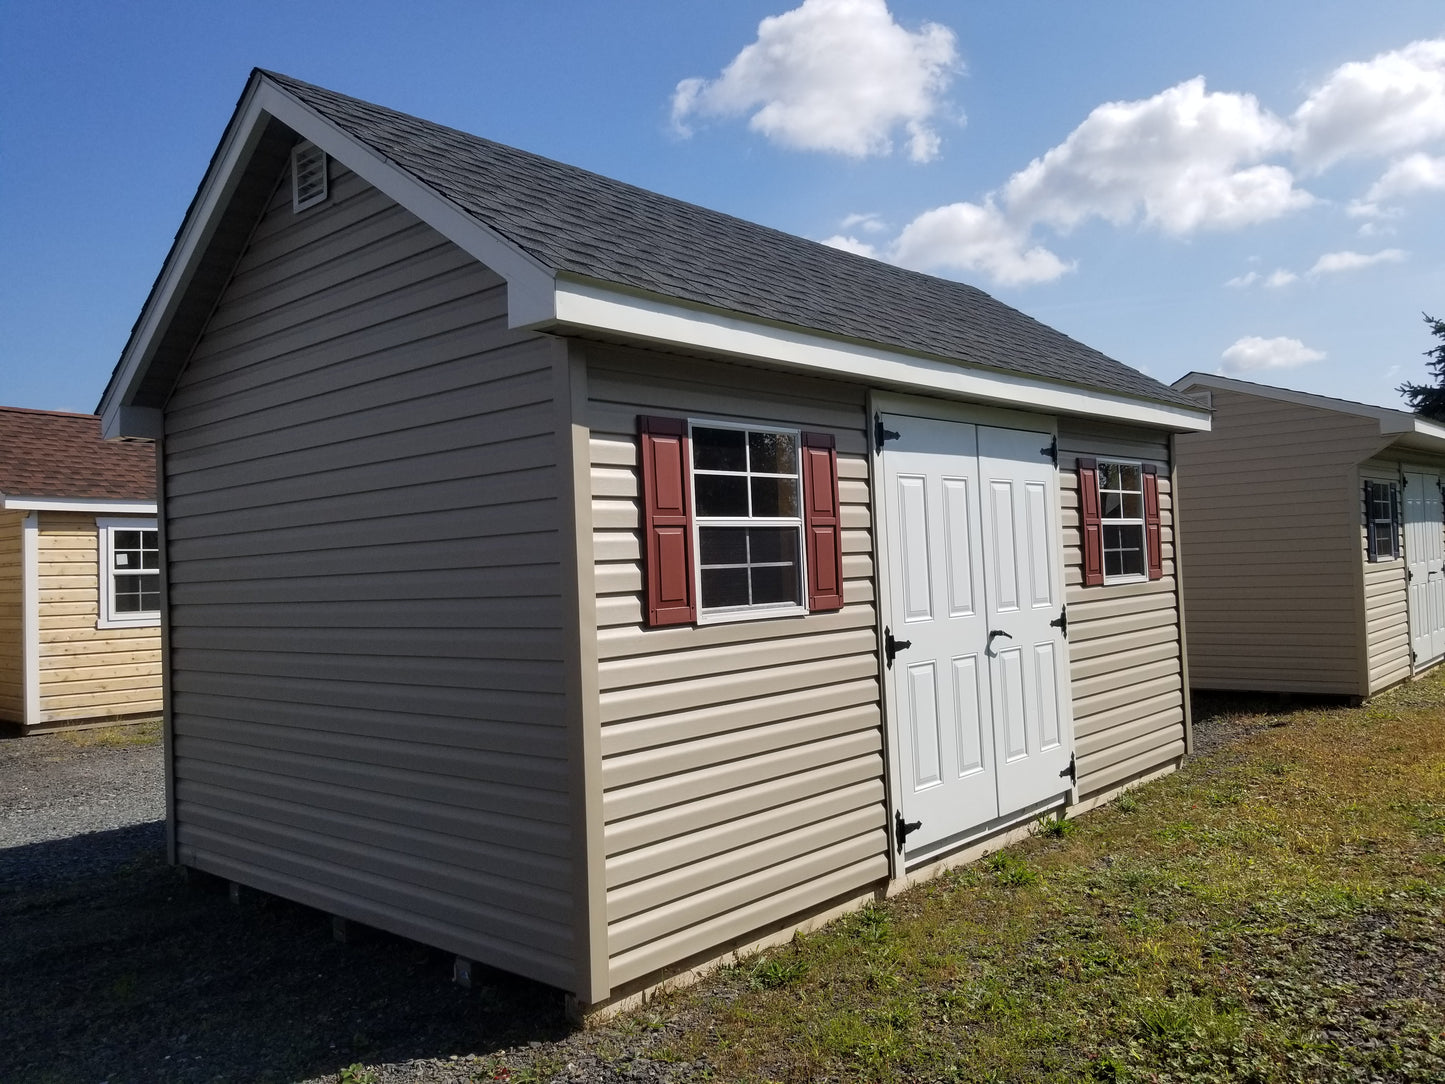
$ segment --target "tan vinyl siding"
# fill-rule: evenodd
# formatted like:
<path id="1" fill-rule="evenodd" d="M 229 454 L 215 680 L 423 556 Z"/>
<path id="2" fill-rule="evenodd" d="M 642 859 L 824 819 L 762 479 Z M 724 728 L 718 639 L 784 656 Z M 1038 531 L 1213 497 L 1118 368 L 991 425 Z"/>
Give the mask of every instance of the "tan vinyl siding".
<path id="1" fill-rule="evenodd" d="M 162 710 L 160 625 L 130 628 L 98 628 L 100 580 L 98 531 L 94 514 L 40 512 L 37 538 L 39 602 L 39 723 L 69 722 L 158 713 Z"/>
<path id="2" fill-rule="evenodd" d="M 1184 703 L 1174 552 L 1173 511 L 1167 434 L 1063 419 L 1059 431 L 1059 476 L 1078 790 L 1083 799 L 1175 763 L 1185 750 Z M 1158 469 L 1164 578 L 1158 580 L 1082 587 L 1082 555 L 1076 459 L 1082 457 L 1154 464 Z"/>
<path id="3" fill-rule="evenodd" d="M 815 912 L 888 876 L 864 398 L 860 389 L 766 372 L 590 346 L 589 391 L 606 865 L 608 942 L 615 988 L 794 916 Z M 846 601 L 841 611 L 797 617 L 651 629 L 642 627 L 636 423 L 638 413 L 758 422 L 834 433 L 838 442 Z"/>
<path id="4" fill-rule="evenodd" d="M 1373 460 L 1361 465 L 1357 489 L 1359 508 L 1359 560 L 1363 566 L 1365 638 L 1368 672 L 1368 691 L 1370 695 L 1411 676 L 1412 668 L 1409 617 L 1407 605 L 1407 563 L 1403 556 L 1395 560 L 1370 562 L 1365 524 L 1364 489 L 1363 482 L 1367 480 L 1399 484 L 1401 466 L 1396 461 Z"/>
<path id="5" fill-rule="evenodd" d="M 1375 420 L 1223 390 L 1215 390 L 1213 431 L 1178 437 L 1179 479 L 1189 528 L 1183 544 L 1191 681 L 1198 688 L 1365 695 L 1367 691 L 1360 564 L 1363 552 L 1356 466 L 1385 444 Z"/>
<path id="6" fill-rule="evenodd" d="M 24 612 L 22 530 L 25 513 L 14 511 L 0 511 L 0 722 L 24 723 L 25 700 L 24 679 Z"/>
<path id="7" fill-rule="evenodd" d="M 167 406 L 165 456 L 176 825 L 180 861 L 556 985 L 572 988 L 575 979 L 573 881 L 563 671 L 556 342 L 508 330 L 502 280 L 335 162 L 330 197 L 324 204 L 295 215 L 286 183 L 279 187 Z"/>

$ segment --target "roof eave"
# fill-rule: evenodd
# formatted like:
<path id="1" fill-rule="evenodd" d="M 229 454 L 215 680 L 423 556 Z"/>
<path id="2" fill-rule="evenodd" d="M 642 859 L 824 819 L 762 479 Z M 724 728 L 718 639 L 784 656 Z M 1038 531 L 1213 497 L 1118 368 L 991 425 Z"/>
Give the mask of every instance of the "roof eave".
<path id="1" fill-rule="evenodd" d="M 956 361 L 911 353 L 866 342 L 834 338 L 804 329 L 772 324 L 727 311 L 710 309 L 560 273 L 555 282 L 551 317 L 528 326 L 560 333 L 599 332 L 665 348 L 696 350 L 780 368 L 855 379 L 874 387 L 1015 407 L 1022 401 L 1046 411 L 1127 422 L 1177 431 L 1207 431 L 1210 427 L 1210 411 L 1023 375 L 961 365 Z"/>
<path id="2" fill-rule="evenodd" d="M 533 323 L 552 318 L 552 270 L 460 209 L 457 205 L 295 98 L 260 71 L 255 71 L 242 96 L 97 409 L 104 439 L 160 437 L 160 411 L 135 402 L 162 336 L 181 303 L 244 171 L 272 117 L 325 151 L 503 277 L 507 283 L 511 321 Z"/>

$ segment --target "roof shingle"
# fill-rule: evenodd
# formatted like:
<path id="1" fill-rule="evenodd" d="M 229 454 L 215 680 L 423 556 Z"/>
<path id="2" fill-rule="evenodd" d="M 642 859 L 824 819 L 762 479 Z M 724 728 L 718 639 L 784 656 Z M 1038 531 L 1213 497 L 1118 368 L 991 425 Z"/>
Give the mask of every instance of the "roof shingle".
<path id="1" fill-rule="evenodd" d="M 963 283 L 919 273 L 826 246 L 270 72 L 263 76 L 550 269 L 820 333 L 923 354 L 968 366 L 1040 378 L 1173 405 L 1199 406 L 1178 392 Z"/>
<path id="2" fill-rule="evenodd" d="M 102 439 L 99 416 L 0 407 L 0 495 L 7 497 L 86 499 L 155 500 L 155 448 L 152 444 L 107 442 Z"/>

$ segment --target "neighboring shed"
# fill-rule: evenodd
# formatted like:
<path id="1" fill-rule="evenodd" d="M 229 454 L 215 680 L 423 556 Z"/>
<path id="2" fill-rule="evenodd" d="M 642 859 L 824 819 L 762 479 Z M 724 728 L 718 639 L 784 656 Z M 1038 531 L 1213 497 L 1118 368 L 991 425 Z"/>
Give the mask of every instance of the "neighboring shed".
<path id="1" fill-rule="evenodd" d="M 1043 814 L 1090 803 L 1178 764 L 1188 739 L 1172 523 L 1171 434 L 1209 425 L 1197 403 L 968 287 L 841 252 L 269 73 L 254 73 L 103 398 L 107 433 L 161 439 L 168 637 L 169 814 L 174 860 L 557 985 L 594 1007 L 999 843 Z"/>
<path id="2" fill-rule="evenodd" d="M 161 714 L 161 658 L 154 449 L 148 444 L 109 443 L 102 440 L 99 416 L 0 407 L 0 722 L 33 729 Z"/>
<path id="3" fill-rule="evenodd" d="M 1180 437 L 1177 475 L 1187 510 L 1187 534 L 1183 546 L 1189 572 L 1185 585 L 1189 630 L 1189 672 L 1194 688 L 1331 694 L 1364 699 L 1445 659 L 1445 575 L 1443 571 L 1441 478 L 1445 475 L 1445 426 L 1406 412 L 1193 372 L 1173 385 L 1213 407 L 1213 430 Z"/>

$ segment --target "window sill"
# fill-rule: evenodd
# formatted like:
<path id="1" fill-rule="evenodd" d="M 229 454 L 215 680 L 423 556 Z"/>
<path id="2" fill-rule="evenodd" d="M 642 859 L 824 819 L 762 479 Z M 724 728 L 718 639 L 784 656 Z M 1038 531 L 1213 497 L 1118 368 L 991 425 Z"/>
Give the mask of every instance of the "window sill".
<path id="1" fill-rule="evenodd" d="M 96 627 L 99 630 L 133 628 L 145 628 L 160 627 L 160 613 L 152 613 L 123 618 L 103 618 L 97 620 Z"/>
<path id="2" fill-rule="evenodd" d="M 1127 575 L 1108 577 L 1104 579 L 1103 586 L 1115 586 L 1140 583 L 1146 583 L 1150 582 L 1149 577 L 1144 574 L 1134 574 L 1132 575 Z"/>
<path id="3" fill-rule="evenodd" d="M 700 611 L 696 623 L 700 625 L 708 625 L 802 616 L 809 612 L 804 606 L 788 606 L 764 609 Z"/>

